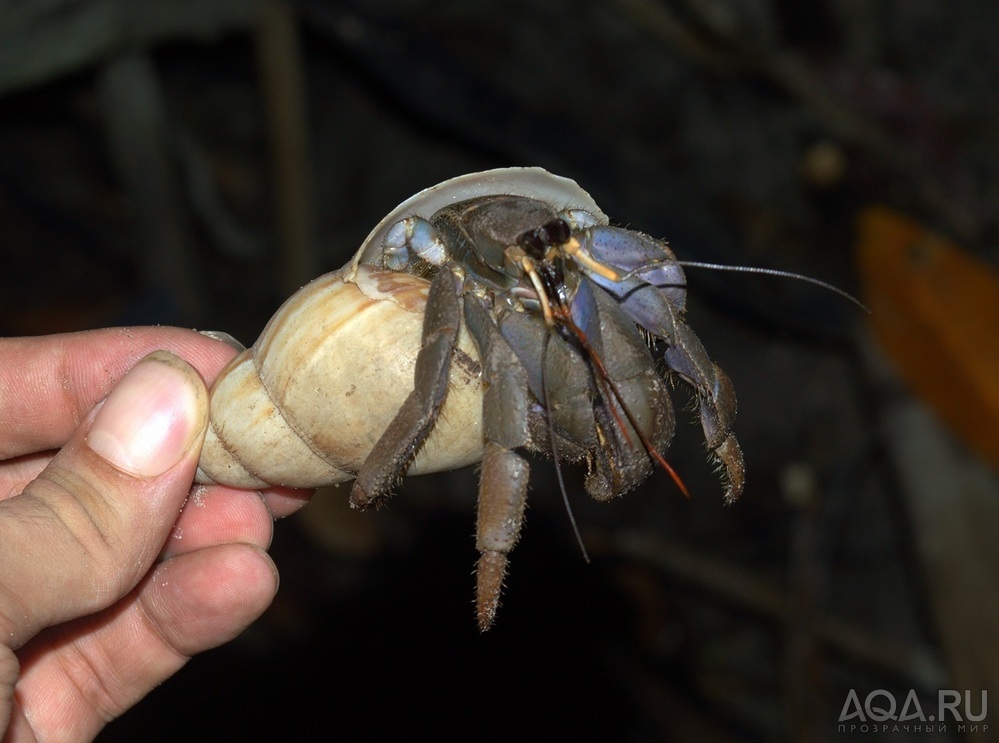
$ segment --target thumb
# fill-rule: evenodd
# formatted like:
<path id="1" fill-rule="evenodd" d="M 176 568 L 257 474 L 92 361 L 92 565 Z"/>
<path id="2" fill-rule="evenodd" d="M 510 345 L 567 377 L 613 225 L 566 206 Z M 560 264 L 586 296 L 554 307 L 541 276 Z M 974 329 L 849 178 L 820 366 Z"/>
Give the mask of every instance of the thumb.
<path id="1" fill-rule="evenodd" d="M 125 595 L 148 570 L 163 545 L 189 491 L 206 428 L 208 400 L 204 382 L 192 367 L 168 352 L 154 352 L 135 365 L 46 468 L 21 494 L 0 503 L 0 638 L 16 649 L 44 627 L 103 609 Z"/>

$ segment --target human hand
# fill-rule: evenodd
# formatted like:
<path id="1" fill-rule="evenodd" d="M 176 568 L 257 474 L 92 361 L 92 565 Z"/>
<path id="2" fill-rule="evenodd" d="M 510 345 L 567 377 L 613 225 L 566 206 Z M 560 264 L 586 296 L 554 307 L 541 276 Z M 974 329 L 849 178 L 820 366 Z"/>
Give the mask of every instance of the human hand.
<path id="1" fill-rule="evenodd" d="M 286 515 L 305 503 L 305 493 L 276 490 L 257 495 L 220 486 L 191 488 L 206 427 L 208 397 L 201 377 L 212 379 L 234 352 L 228 345 L 191 331 L 172 328 L 135 328 L 0 341 L 0 737 L 3 741 L 88 739 L 184 665 L 192 655 L 233 639 L 265 610 L 277 590 L 277 570 L 265 551 L 270 544 L 273 517 Z M 173 352 L 146 356 L 159 348 Z"/>

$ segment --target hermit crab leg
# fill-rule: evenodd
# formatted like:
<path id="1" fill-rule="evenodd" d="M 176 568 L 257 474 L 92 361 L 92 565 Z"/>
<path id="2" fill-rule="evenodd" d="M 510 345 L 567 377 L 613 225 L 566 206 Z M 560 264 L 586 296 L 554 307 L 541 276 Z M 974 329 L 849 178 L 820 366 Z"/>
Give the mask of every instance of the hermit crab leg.
<path id="1" fill-rule="evenodd" d="M 732 431 L 736 416 L 736 396 L 730 380 L 723 370 L 711 360 L 702 343 L 665 295 L 665 290 L 650 284 L 646 284 L 631 292 L 621 303 L 622 309 L 642 328 L 665 342 L 664 360 L 669 369 L 687 382 L 697 394 L 701 422 L 707 448 L 716 457 L 725 471 L 726 501 L 731 502 L 738 498 L 744 486 L 745 469 L 741 450 Z"/>
<path id="2" fill-rule="evenodd" d="M 354 507 L 363 508 L 388 494 L 389 489 L 400 478 L 431 430 L 448 390 L 451 357 L 457 341 L 461 315 L 456 278 L 450 271 L 442 269 L 432 281 L 426 306 L 422 336 L 422 345 L 415 363 L 415 387 L 364 462 L 352 487 L 350 501 Z"/>
<path id="3" fill-rule="evenodd" d="M 733 386 L 724 371 L 713 362 L 697 336 L 684 320 L 683 288 L 686 282 L 682 271 L 668 247 L 646 235 L 606 226 L 594 226 L 586 232 L 583 248 L 598 261 L 607 261 L 622 269 L 621 282 L 612 282 L 600 273 L 588 273 L 589 278 L 617 298 L 621 307 L 637 325 L 666 343 L 664 359 L 668 367 L 694 389 L 698 400 L 700 417 L 706 444 L 711 454 L 722 466 L 725 476 L 725 500 L 731 502 L 738 498 L 744 486 L 745 470 L 742 453 L 732 431 L 736 415 L 736 398 Z"/>
<path id="4" fill-rule="evenodd" d="M 529 445 L 528 417 L 529 405 L 527 373 L 513 350 L 501 334 L 483 300 L 471 294 L 466 294 L 464 307 L 467 326 L 478 347 L 483 370 L 483 419 L 485 439 L 478 502 L 476 546 L 480 553 L 477 570 L 477 617 L 480 630 L 488 630 L 495 617 L 506 569 L 507 556 L 518 540 L 523 521 L 529 475 L 529 464 L 514 450 Z"/>
<path id="5" fill-rule="evenodd" d="M 707 448 L 724 468 L 725 500 L 730 503 L 737 499 L 743 490 L 745 475 L 745 467 L 742 452 L 732 431 L 736 415 L 737 404 L 733 385 L 725 372 L 711 360 L 697 336 L 686 323 L 676 322 L 675 334 L 665 352 L 664 356 L 667 366 L 690 384 L 696 392 L 699 403 L 700 418 Z"/>

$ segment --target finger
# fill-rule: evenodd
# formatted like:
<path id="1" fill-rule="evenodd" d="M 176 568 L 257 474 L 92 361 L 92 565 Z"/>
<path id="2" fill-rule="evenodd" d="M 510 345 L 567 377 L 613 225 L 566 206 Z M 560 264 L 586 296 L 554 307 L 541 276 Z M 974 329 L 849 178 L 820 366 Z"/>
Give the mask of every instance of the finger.
<path id="1" fill-rule="evenodd" d="M 0 500 L 4 500 L 22 492 L 24 488 L 42 472 L 51 460 L 56 452 L 50 451 L 27 454 L 2 463 L 0 467 Z"/>
<path id="2" fill-rule="evenodd" d="M 188 493 L 207 425 L 207 392 L 197 372 L 177 357 L 160 351 L 148 357 L 130 371 L 103 404 L 21 495 L 0 502 L 0 639 L 16 648 L 43 627 L 102 609 L 128 592 L 148 569 L 160 551 Z"/>
<path id="3" fill-rule="evenodd" d="M 240 500 L 246 503 L 234 503 L 226 506 L 237 510 L 227 512 L 227 517 L 240 524 L 230 536 L 210 539 L 211 543 L 230 542 L 242 542 L 264 546 L 270 542 L 263 541 L 264 530 L 269 538 L 273 531 L 272 524 L 267 526 L 251 521 L 262 502 L 269 513 L 269 519 L 281 519 L 296 512 L 308 503 L 315 491 L 310 490 L 275 487 L 258 492 L 215 486 L 196 486 L 181 516 L 182 520 L 192 504 L 196 499 L 200 488 L 225 488 L 227 500 Z M 51 451 L 32 455 L 27 455 L 4 463 L 4 469 L 0 473 L 0 501 L 21 493 L 27 485 L 41 473 L 55 455 Z M 227 526 L 224 515 L 214 520 L 222 526 Z M 185 535 L 190 536 L 187 527 L 182 523 L 177 523 Z M 261 535 L 254 538 L 250 530 Z M 176 538 L 176 533 L 170 535 Z"/>
<path id="4" fill-rule="evenodd" d="M 0 368 L 0 459 L 59 448 L 70 438 L 96 403 L 107 396 L 128 370 L 148 354 L 159 349 L 167 350 L 187 360 L 207 380 L 212 380 L 236 351 L 231 345 L 192 330 L 163 327 L 139 327 L 110 329 L 28 338 L 0 339 L 0 356 L 5 362 Z"/>
<path id="5" fill-rule="evenodd" d="M 92 738 L 106 722 L 117 717 L 185 664 L 189 657 L 235 638 L 266 609 L 276 592 L 278 579 L 275 566 L 265 552 L 248 545 L 221 545 L 178 556 L 159 565 L 123 603 L 97 615 L 45 631 L 23 649 L 18 696 L 23 725 L 29 720 L 37 739 L 66 738 L 65 724 L 72 724 L 72 739 Z"/>
<path id="6" fill-rule="evenodd" d="M 263 499 L 275 519 L 283 518 L 299 510 L 309 502 L 315 491 L 311 490 L 296 489 L 281 487 L 274 487 L 262 492 Z"/>
<path id="7" fill-rule="evenodd" d="M 215 545 L 229 543 L 242 543 L 256 546 L 265 550 L 269 547 L 273 532 L 273 522 L 271 514 L 262 497 L 257 493 L 220 486 L 194 486 L 177 521 L 172 528 L 160 557 L 164 559 L 191 552 Z"/>

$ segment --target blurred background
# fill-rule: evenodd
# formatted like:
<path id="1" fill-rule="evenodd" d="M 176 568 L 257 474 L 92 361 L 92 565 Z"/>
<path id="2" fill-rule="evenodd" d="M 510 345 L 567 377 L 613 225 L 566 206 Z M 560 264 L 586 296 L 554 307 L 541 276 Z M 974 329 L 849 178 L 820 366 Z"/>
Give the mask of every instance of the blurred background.
<path id="1" fill-rule="evenodd" d="M 735 384 L 748 477 L 742 501 L 725 507 L 686 390 L 676 388 L 679 428 L 667 456 L 694 496 L 687 502 L 663 473 L 614 503 L 590 503 L 577 470 L 566 471 L 568 492 L 592 562 L 583 562 L 548 462 L 535 459 L 527 520 L 494 629 L 480 637 L 473 617 L 475 471 L 408 479 L 387 509 L 357 515 L 346 508 L 346 492 L 323 492 L 300 514 L 277 525 L 273 552 L 283 579 L 274 606 L 237 641 L 200 657 L 105 731 L 102 741 L 298 737 L 379 740 L 420 732 L 447 740 L 864 740 L 877 723 L 848 701 L 882 689 L 901 705 L 912 690 L 928 719 L 942 690 L 970 691 L 972 723 L 892 730 L 893 740 L 997 740 L 999 712 L 980 719 L 982 689 L 999 705 L 999 282 L 996 277 L 999 212 L 999 5 L 991 0 L 550 0 L 387 0 L 377 3 L 325 0 L 0 0 L 0 222 L 3 232 L 0 321 L 4 335 L 34 335 L 126 324 L 172 324 L 228 331 L 249 345 L 281 302 L 309 278 L 342 266 L 381 217 L 414 192 L 461 173 L 508 165 L 537 165 L 580 182 L 615 223 L 667 239 L 680 258 L 803 272 L 857 294 L 873 309 L 869 316 L 837 295 L 802 282 L 689 268 L 689 323 Z"/>

